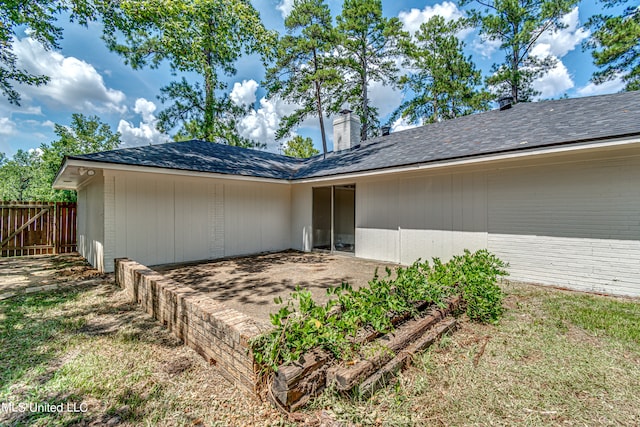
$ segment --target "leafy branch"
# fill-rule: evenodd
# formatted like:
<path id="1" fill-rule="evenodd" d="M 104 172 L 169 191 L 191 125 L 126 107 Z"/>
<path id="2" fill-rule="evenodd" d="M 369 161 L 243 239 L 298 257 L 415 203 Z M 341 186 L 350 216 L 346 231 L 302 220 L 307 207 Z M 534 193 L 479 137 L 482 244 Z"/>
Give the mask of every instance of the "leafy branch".
<path id="1" fill-rule="evenodd" d="M 381 278 L 376 273 L 368 285 L 357 290 L 347 283 L 327 289 L 327 294 L 332 297 L 324 305 L 314 301 L 309 291 L 298 288 L 284 304 L 282 298 L 278 297 L 275 302 L 283 305 L 278 312 L 271 314 L 271 323 L 276 327 L 251 342 L 255 361 L 266 370 L 276 370 L 280 364 L 298 360 L 301 355 L 314 348 L 325 349 L 341 360 L 347 359 L 357 352 L 360 345 L 355 337 L 363 328 L 383 334 L 393 330 L 392 318 L 406 314 L 417 315 L 417 303 L 425 303 L 443 307 L 447 298 L 461 294 L 469 319 L 480 322 L 496 322 L 501 315 L 503 294 L 496 282 L 498 278 L 508 274 L 505 269 L 507 265 L 485 249 L 472 253 L 466 249 L 463 255 L 455 256 L 445 264 L 435 257 L 431 264 L 419 260 L 409 267 L 397 267 L 393 279 L 391 269 L 386 268 L 386 276 Z"/>

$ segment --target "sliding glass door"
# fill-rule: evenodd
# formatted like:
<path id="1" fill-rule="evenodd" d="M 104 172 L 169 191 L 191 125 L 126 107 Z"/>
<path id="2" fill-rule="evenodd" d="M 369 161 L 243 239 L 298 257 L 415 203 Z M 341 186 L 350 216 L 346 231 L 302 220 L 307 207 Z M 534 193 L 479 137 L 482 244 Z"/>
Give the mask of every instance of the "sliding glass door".
<path id="1" fill-rule="evenodd" d="M 313 249 L 349 252 L 355 252 L 355 185 L 341 185 L 343 186 L 321 187 L 313 188 Z"/>

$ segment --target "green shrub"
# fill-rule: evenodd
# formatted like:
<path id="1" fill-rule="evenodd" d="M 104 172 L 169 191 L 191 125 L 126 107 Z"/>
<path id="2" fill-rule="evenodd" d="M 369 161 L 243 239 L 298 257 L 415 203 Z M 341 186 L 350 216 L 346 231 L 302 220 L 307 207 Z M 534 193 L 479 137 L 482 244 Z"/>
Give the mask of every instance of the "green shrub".
<path id="1" fill-rule="evenodd" d="M 454 257 L 447 264 L 433 258 L 433 266 L 419 260 L 410 266 L 395 268 L 395 279 L 390 269 L 386 268 L 386 277 L 380 278 L 377 273 L 367 286 L 354 290 L 347 282 L 326 291 L 334 297 L 325 304 L 318 304 L 313 300 L 309 291 L 298 288 L 278 312 L 271 315 L 271 321 L 275 328 L 251 342 L 255 361 L 266 368 L 275 370 L 279 364 L 296 360 L 304 353 L 314 348 L 322 348 L 331 352 L 337 359 L 348 359 L 359 349 L 354 337 L 360 328 L 368 328 L 380 333 L 386 333 L 393 329 L 391 319 L 396 315 L 415 314 L 417 302 L 426 302 L 442 307 L 446 305 L 446 299 L 454 295 L 461 295 L 469 318 L 481 322 L 494 322 L 501 316 L 503 295 L 496 282 L 499 277 L 507 274 L 504 263 L 484 249 L 472 254 L 466 249 L 463 255 Z M 279 304 L 284 302 L 278 297 L 275 302 Z"/>
<path id="2" fill-rule="evenodd" d="M 459 286 L 466 308 L 466 312 L 470 320 L 489 323 L 497 321 L 501 315 L 503 310 L 502 302 L 504 297 L 503 292 L 497 284 L 497 278 L 508 275 L 506 269 L 508 265 L 486 250 L 480 250 L 472 254 L 469 250 L 465 250 L 463 255 L 455 256 L 446 264 L 442 264 L 439 259 L 434 259 L 434 264 L 431 274 L 432 280 L 451 286 Z"/>

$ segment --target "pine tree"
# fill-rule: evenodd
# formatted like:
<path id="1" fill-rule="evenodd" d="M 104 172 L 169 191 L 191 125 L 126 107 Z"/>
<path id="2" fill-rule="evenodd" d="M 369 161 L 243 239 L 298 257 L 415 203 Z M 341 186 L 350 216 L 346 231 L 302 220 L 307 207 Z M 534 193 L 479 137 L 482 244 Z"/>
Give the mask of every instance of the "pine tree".
<path id="1" fill-rule="evenodd" d="M 400 79 L 400 83 L 404 85 L 406 92 L 414 94 L 413 98 L 403 103 L 392 115 L 391 121 L 400 117 L 417 124 L 440 121 L 457 117 L 488 109 L 489 93 L 478 89 L 482 82 L 481 74 L 469 57 L 465 57 L 463 53 L 464 43 L 458 39 L 457 34 L 463 26 L 463 21 L 447 22 L 442 16 L 435 16 L 422 24 L 415 35 L 415 39 L 405 42 L 406 58 L 404 64 L 411 72 Z"/>
<path id="2" fill-rule="evenodd" d="M 398 69 L 395 62 L 401 55 L 401 41 L 408 36 L 401 28 L 401 22 L 396 18 L 383 18 L 381 0 L 345 0 L 341 15 L 337 17 L 337 28 L 341 36 L 338 52 L 340 66 L 343 71 L 345 80 L 334 105 L 338 108 L 347 102 L 359 117 L 361 124 L 361 137 L 363 141 L 378 134 L 379 121 L 377 117 L 377 109 L 370 105 L 368 86 L 373 82 L 380 82 L 390 85 L 397 85 Z"/>
<path id="3" fill-rule="evenodd" d="M 594 30 L 591 38 L 586 45 L 594 49 L 592 53 L 595 65 L 602 69 L 594 73 L 593 80 L 597 85 L 620 76 L 625 83 L 625 89 L 629 91 L 634 90 L 640 90 L 640 9 L 635 1 L 623 0 L 602 0 L 606 9 L 621 5 L 628 5 L 621 15 L 596 15 L 589 20 L 588 26 Z"/>
<path id="4" fill-rule="evenodd" d="M 283 154 L 290 157 L 301 158 L 308 158 L 319 154 L 319 151 L 313 146 L 313 142 L 311 138 L 304 138 L 298 135 L 286 143 L 286 145 L 283 150 Z"/>
<path id="5" fill-rule="evenodd" d="M 265 81 L 269 93 L 278 96 L 291 103 L 301 105 L 294 113 L 283 118 L 276 136 L 277 140 L 290 135 L 291 131 L 309 116 L 318 117 L 324 155 L 327 151 L 327 143 L 324 125 L 324 117 L 328 111 L 328 100 L 333 97 L 332 91 L 340 80 L 340 76 L 333 63 L 331 53 L 337 41 L 337 35 L 333 27 L 330 11 L 324 0 L 295 0 L 292 11 L 284 21 L 288 34 L 279 40 L 276 63 L 267 70 Z"/>
<path id="6" fill-rule="evenodd" d="M 485 80 L 496 96 L 511 96 L 515 102 L 531 101 L 538 93 L 532 86 L 534 80 L 542 76 L 554 66 L 557 61 L 551 56 L 540 58 L 530 55 L 531 51 L 539 37 L 546 31 L 562 28 L 561 18 L 571 10 L 580 0 L 461 0 L 463 5 L 473 2 L 478 3 L 482 8 L 470 10 L 472 20 L 480 25 L 480 35 L 489 41 L 498 41 L 505 54 L 504 62 L 493 66 L 491 76 Z"/>
<path id="7" fill-rule="evenodd" d="M 104 11 L 106 17 L 104 37 L 110 49 L 122 55 L 134 69 L 145 67 L 155 68 L 167 61 L 174 73 L 194 73 L 201 81 L 185 80 L 174 82 L 164 88 L 162 100 L 175 102 L 174 108 L 170 108 L 160 115 L 163 124 L 184 124 L 179 134 L 188 134 L 193 137 L 232 145 L 245 142 L 237 139 L 237 129 L 221 132 L 229 127 L 221 106 L 225 105 L 225 97 L 219 94 L 227 87 L 222 77 L 236 74 L 235 63 L 245 53 L 250 54 L 255 53 L 267 56 L 274 41 L 274 34 L 264 28 L 259 15 L 248 0 L 122 0 L 105 4 L 113 6 Z"/>

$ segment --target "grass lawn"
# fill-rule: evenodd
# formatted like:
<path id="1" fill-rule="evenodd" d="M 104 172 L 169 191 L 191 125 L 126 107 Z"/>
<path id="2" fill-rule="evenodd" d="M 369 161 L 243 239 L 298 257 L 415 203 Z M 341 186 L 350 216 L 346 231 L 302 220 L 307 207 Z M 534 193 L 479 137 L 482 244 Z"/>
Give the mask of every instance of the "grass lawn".
<path id="1" fill-rule="evenodd" d="M 481 325 L 463 322 L 461 328 L 430 351 L 416 356 L 412 365 L 397 381 L 367 401 L 350 400 L 328 391 L 298 419 L 317 420 L 320 413 L 349 425 L 640 425 L 640 300 L 593 296 L 525 285 L 504 285 L 507 296 L 505 317 L 496 325 Z M 125 301 L 121 291 L 111 283 L 97 286 L 22 295 L 0 302 L 0 403 L 73 403 L 89 410 L 85 413 L 9 412 L 0 410 L 0 425 L 207 425 L 288 425 L 287 418 L 235 389 L 193 351 L 181 345 L 156 322 Z"/>
<path id="2" fill-rule="evenodd" d="M 0 301 L 0 404 L 13 403 L 16 410 L 20 403 L 70 404 L 72 409 L 87 409 L 87 413 L 77 412 L 53 413 L 44 411 L 26 412 L 0 410 L 0 425 L 59 426 L 73 425 L 156 426 L 207 426 L 284 424 L 283 416 L 266 404 L 262 404 L 237 390 L 198 355 L 167 333 L 164 328 L 133 305 L 126 303 L 121 289 L 111 283 L 72 290 L 35 293 Z"/>
<path id="3" fill-rule="evenodd" d="M 354 424 L 407 425 L 525 425 L 529 426 L 566 425 L 640 425 L 640 300 L 603 297 L 527 285 L 504 284 L 503 288 L 507 294 L 505 315 L 498 325 L 481 325 L 464 322 L 459 330 L 432 349 L 416 357 L 412 367 L 403 373 L 397 382 L 367 401 L 353 402 L 328 391 L 316 403 L 316 408 L 330 408 L 337 418 Z"/>

